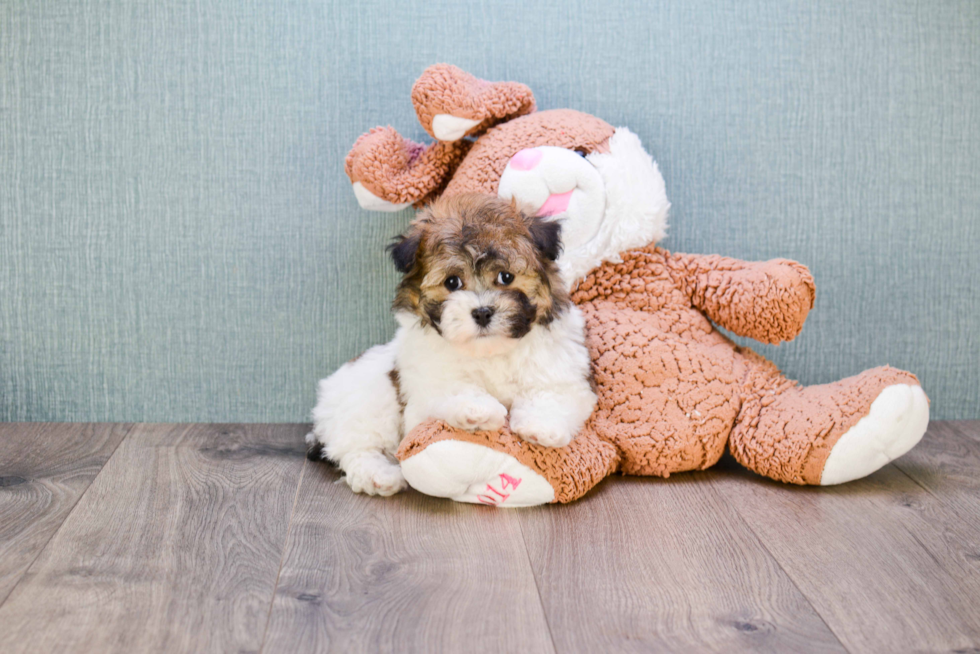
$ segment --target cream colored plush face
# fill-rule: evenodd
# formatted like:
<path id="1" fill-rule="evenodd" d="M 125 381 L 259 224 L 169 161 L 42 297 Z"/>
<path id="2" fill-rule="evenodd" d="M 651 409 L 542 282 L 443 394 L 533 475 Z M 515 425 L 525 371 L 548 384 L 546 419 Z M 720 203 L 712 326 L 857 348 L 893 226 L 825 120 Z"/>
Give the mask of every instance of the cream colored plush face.
<path id="1" fill-rule="evenodd" d="M 394 303 L 395 310 L 412 312 L 452 343 L 461 346 L 475 345 L 473 350 L 489 354 L 505 350 L 529 332 L 534 325 L 548 324 L 569 303 L 554 262 L 559 250 L 559 225 L 521 212 L 514 203 L 481 194 L 467 194 L 438 200 L 422 212 L 407 232 L 391 249 L 397 267 L 405 274 Z"/>
<path id="2" fill-rule="evenodd" d="M 588 161 L 586 153 L 566 148 L 547 146 L 541 146 L 520 151 L 510 159 L 501 177 L 497 194 L 504 199 L 514 198 L 532 207 L 538 215 L 560 218 L 564 224 L 573 226 L 563 232 L 563 243 L 566 251 L 574 251 L 592 239 L 598 230 L 602 221 L 606 203 L 605 183 L 595 166 Z"/>
<path id="3" fill-rule="evenodd" d="M 530 207 L 537 213 L 562 222 L 563 253 L 557 264 L 569 288 L 604 261 L 616 260 L 621 252 L 659 241 L 666 235 L 666 223 L 669 206 L 662 177 L 657 167 L 636 136 L 624 128 L 619 128 L 603 147 L 587 153 L 565 148 L 542 146 L 521 150 L 509 160 L 501 178 L 498 193 L 502 198 L 513 198 Z"/>

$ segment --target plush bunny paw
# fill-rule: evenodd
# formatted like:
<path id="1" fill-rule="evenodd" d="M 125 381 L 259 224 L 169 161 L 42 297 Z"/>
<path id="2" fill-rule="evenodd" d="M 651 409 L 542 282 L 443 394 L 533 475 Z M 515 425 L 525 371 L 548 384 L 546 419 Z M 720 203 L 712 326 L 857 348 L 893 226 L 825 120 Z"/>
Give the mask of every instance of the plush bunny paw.
<path id="1" fill-rule="evenodd" d="M 920 441 L 928 426 L 929 414 L 928 399 L 919 385 L 894 384 L 884 388 L 871 405 L 868 414 L 841 436 L 831 450 L 823 469 L 820 485 L 834 485 L 865 477 L 904 454 Z"/>

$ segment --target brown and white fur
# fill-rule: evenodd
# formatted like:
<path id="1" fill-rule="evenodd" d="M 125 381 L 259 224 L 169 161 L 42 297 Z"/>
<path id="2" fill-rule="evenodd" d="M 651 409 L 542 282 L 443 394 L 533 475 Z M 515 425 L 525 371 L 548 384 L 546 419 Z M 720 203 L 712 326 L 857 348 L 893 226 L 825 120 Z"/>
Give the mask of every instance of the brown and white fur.
<path id="1" fill-rule="evenodd" d="M 529 442 L 552 447 L 566 446 L 578 433 L 595 406 L 596 398 L 590 385 L 590 359 L 585 343 L 584 320 L 579 310 L 571 304 L 555 263 L 560 251 L 560 224 L 521 210 L 515 203 L 478 193 L 441 199 L 426 208 L 390 249 L 395 265 L 404 276 L 392 305 L 400 329 L 391 343 L 373 348 L 320 383 L 310 442 L 343 469 L 353 491 L 390 496 L 406 486 L 394 456 L 402 437 L 419 424 L 433 418 L 465 430 L 499 430 L 508 420 L 512 431 Z"/>

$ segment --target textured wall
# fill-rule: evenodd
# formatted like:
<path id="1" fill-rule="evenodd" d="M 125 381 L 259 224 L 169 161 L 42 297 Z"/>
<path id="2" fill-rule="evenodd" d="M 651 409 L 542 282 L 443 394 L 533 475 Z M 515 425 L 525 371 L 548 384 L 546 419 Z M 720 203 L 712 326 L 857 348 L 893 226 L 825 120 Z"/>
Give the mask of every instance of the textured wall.
<path id="1" fill-rule="evenodd" d="M 342 171 L 342 158 L 357 135 L 376 124 L 393 124 L 407 136 L 422 139 L 408 96 L 413 79 L 429 64 L 447 60 L 485 78 L 522 80 L 533 88 L 542 108 L 575 107 L 637 131 L 661 165 L 673 204 L 670 250 L 720 253 L 749 259 L 787 256 L 809 264 L 818 282 L 818 301 L 801 338 L 779 348 L 760 348 L 793 377 L 818 384 L 885 362 L 918 372 L 938 418 L 980 418 L 980 6 L 975 0 L 834 0 L 820 3 L 743 0 L 633 2 L 598 0 L 454 2 L 447 0 L 332 2 L 328 0 L 6 0 L 0 3 L 0 420 L 296 421 L 307 418 L 317 378 L 394 331 L 386 309 L 397 278 L 381 250 L 411 215 L 376 215 L 359 211 Z"/>

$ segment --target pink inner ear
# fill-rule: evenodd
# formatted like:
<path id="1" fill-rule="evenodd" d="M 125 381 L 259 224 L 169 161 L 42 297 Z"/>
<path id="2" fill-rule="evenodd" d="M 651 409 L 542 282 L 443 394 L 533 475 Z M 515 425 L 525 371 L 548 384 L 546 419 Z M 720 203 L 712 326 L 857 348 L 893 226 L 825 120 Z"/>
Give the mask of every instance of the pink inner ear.
<path id="1" fill-rule="evenodd" d="M 543 217 L 555 215 L 563 212 L 567 210 L 572 194 L 575 188 L 565 193 L 559 194 L 552 194 L 541 207 L 536 214 Z"/>
<path id="2" fill-rule="evenodd" d="M 539 150 L 531 148 L 527 148 L 519 151 L 511 158 L 510 163 L 511 168 L 520 171 L 528 171 L 536 167 L 543 157 L 543 153 Z"/>

